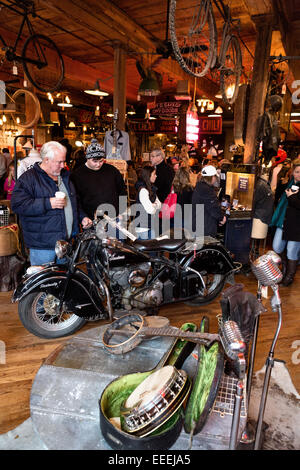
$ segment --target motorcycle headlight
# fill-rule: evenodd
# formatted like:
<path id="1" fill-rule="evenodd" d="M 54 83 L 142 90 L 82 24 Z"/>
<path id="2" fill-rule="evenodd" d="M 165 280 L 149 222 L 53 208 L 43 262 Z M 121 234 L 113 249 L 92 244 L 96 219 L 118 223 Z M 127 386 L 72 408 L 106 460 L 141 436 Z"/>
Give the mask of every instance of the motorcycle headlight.
<path id="1" fill-rule="evenodd" d="M 55 247 L 55 251 L 57 258 L 61 259 L 62 258 L 66 255 L 67 255 L 71 247 L 71 245 L 67 242 L 63 240 L 58 240 L 56 243 Z"/>

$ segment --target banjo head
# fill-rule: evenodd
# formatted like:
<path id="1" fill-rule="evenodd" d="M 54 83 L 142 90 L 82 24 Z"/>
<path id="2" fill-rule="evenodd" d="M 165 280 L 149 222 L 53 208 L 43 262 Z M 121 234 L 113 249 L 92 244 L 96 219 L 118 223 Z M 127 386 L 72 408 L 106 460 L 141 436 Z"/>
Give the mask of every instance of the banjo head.
<path id="1" fill-rule="evenodd" d="M 123 428 L 123 423 L 124 419 L 121 415 L 121 409 L 122 405 L 130 395 L 152 372 L 148 372 L 129 374 L 117 378 L 107 385 L 102 394 L 99 400 L 100 422 L 100 426 L 103 437 L 112 449 L 119 450 L 149 450 L 149 451 L 169 449 L 177 440 L 181 432 L 183 423 L 180 408 L 165 422 L 161 426 L 145 437 L 141 438 L 135 434 L 126 432 Z M 115 425 L 115 421 L 121 422 L 121 429 Z"/>
<path id="2" fill-rule="evenodd" d="M 123 427 L 125 431 L 136 436 L 144 437 L 152 433 L 164 423 L 180 408 L 187 396 L 190 390 L 191 384 L 186 372 L 182 370 L 178 370 L 173 366 L 167 365 L 149 375 L 131 394 L 123 403 L 121 410 L 121 415 L 124 421 Z"/>

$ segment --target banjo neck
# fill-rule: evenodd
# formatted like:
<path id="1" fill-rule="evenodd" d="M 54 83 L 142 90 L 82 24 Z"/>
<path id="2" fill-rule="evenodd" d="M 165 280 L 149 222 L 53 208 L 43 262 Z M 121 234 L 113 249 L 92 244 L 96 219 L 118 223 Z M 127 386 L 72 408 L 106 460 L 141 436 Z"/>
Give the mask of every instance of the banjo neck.
<path id="1" fill-rule="evenodd" d="M 139 333 L 148 336 L 168 336 L 175 337 L 191 341 L 191 342 L 200 343 L 206 342 L 211 343 L 215 341 L 220 341 L 220 338 L 218 334 L 202 333 L 198 332 L 194 332 L 184 331 L 178 328 L 170 326 L 160 328 L 148 327 L 143 327 Z"/>

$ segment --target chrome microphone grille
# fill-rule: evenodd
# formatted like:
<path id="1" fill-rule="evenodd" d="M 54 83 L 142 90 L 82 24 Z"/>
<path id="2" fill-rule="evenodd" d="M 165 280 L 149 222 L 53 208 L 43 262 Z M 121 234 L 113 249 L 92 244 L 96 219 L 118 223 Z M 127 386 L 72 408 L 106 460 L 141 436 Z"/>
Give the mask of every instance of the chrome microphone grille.
<path id="1" fill-rule="evenodd" d="M 282 273 L 271 257 L 267 255 L 263 255 L 251 263 L 251 267 L 254 274 L 258 281 L 260 281 L 263 286 L 271 286 L 280 283 L 283 277 Z"/>

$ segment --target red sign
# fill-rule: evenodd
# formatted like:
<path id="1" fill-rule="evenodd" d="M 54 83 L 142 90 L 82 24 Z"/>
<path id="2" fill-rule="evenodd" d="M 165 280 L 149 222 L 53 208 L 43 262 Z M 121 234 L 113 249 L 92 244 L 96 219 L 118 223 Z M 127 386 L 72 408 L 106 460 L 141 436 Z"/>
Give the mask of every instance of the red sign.
<path id="1" fill-rule="evenodd" d="M 215 117 L 208 117 L 202 116 L 200 117 L 199 118 L 199 123 L 200 133 L 203 134 L 221 134 L 222 132 L 222 118 L 221 116 Z"/>
<path id="2" fill-rule="evenodd" d="M 93 115 L 94 114 L 90 111 L 84 110 L 80 110 L 79 117 L 79 122 L 83 124 L 87 124 L 91 122 Z"/>
<path id="3" fill-rule="evenodd" d="M 136 120 L 129 123 L 130 127 L 135 133 L 146 132 L 155 133 L 156 131 L 155 121 L 149 120 L 139 120 L 141 121 Z"/>
<path id="4" fill-rule="evenodd" d="M 162 119 L 156 121 L 156 132 L 160 133 L 169 134 L 173 134 L 177 133 L 177 129 L 178 127 L 175 119 L 171 119 L 163 120 Z"/>

